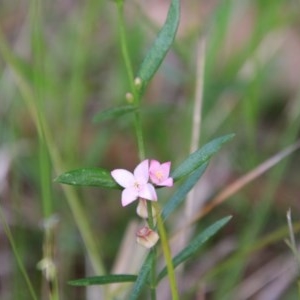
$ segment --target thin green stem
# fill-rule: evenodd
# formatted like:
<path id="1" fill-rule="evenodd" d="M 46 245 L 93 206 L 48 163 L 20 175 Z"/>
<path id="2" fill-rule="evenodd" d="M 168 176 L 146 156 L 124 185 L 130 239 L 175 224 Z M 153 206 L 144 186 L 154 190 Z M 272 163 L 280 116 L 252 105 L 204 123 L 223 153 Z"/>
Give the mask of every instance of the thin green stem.
<path id="1" fill-rule="evenodd" d="M 147 201 L 147 205 L 148 219 L 148 224 L 150 228 L 150 229 L 154 229 L 154 223 L 152 209 L 152 205 L 151 201 Z"/>
<path id="2" fill-rule="evenodd" d="M 140 107 L 140 102 L 138 90 L 140 86 L 134 82 L 134 75 L 132 65 L 128 51 L 124 20 L 123 11 L 123 0 L 117 0 L 118 14 L 118 21 L 120 40 L 121 48 L 123 57 L 129 80 L 134 104 Z M 139 158 L 142 161 L 145 157 L 145 150 L 141 118 L 139 109 L 134 116 L 134 125 L 136 134 L 138 150 Z M 150 282 L 150 286 L 151 300 L 156 300 L 156 246 L 150 251 L 154 251 L 154 257 L 153 262 L 151 267 Z M 152 204 L 149 200 L 147 202 L 148 220 L 148 224 L 151 229 L 154 229 L 155 225 L 152 210 Z"/>
<path id="3" fill-rule="evenodd" d="M 145 159 L 145 151 L 143 134 L 141 122 L 141 118 L 140 113 L 138 110 L 135 114 L 135 128 L 137 141 L 139 158 L 142 162 L 143 159 Z"/>
<path id="4" fill-rule="evenodd" d="M 33 300 L 37 300 L 38 299 L 36 294 L 35 293 L 33 286 L 30 280 L 25 268 L 17 249 L 17 247 L 15 244 L 13 237 L 2 210 L 1 205 L 0 208 L 0 218 L 2 222 L 4 230 L 12 248 L 13 252 L 17 262 L 19 268 L 24 278 L 29 290 L 31 296 Z"/>
<path id="5" fill-rule="evenodd" d="M 137 86 L 135 86 L 133 73 L 132 69 L 132 65 L 129 57 L 126 39 L 124 22 L 123 17 L 123 0 L 117 1 L 118 7 L 119 26 L 120 38 L 122 52 L 130 83 L 135 104 L 139 106 L 140 100 L 138 97 Z M 158 228 L 162 243 L 163 250 L 167 266 L 169 276 L 172 298 L 174 300 L 180 299 L 178 297 L 178 291 L 176 282 L 175 275 L 170 248 L 168 242 L 165 228 L 162 221 L 161 217 L 158 212 Z M 140 160 L 145 158 L 144 142 L 143 138 L 140 113 L 138 110 L 135 114 L 135 127 L 137 139 Z M 154 300 L 156 299 L 156 259 L 154 259 L 153 264 L 151 270 L 151 299 Z M 150 228 L 154 229 L 154 221 L 152 211 L 152 204 L 148 200 L 147 204 L 148 218 L 148 223 Z M 155 247 L 151 251 L 156 251 Z"/>
<path id="6" fill-rule="evenodd" d="M 131 61 L 128 50 L 126 34 L 125 30 L 124 17 L 123 10 L 124 4 L 123 0 L 118 0 L 117 2 L 118 19 L 119 35 L 122 54 L 129 80 L 132 95 L 134 104 L 139 105 L 140 102 L 138 90 L 139 87 L 135 85 L 134 78 L 134 74 Z M 145 158 L 145 150 L 143 137 L 141 121 L 140 112 L 136 111 L 134 119 L 134 123 L 136 134 L 139 155 L 139 159 L 142 160 Z"/>
<path id="7" fill-rule="evenodd" d="M 160 214 L 158 214 L 157 217 L 157 221 L 158 229 L 161 240 L 162 248 L 164 255 L 167 267 L 169 282 L 170 282 L 170 286 L 172 298 L 174 300 L 179 300 L 177 284 L 175 274 L 170 247 L 168 242 L 166 230 Z"/>
<path id="8" fill-rule="evenodd" d="M 127 41 L 124 22 L 124 17 L 123 10 L 124 4 L 123 0 L 117 0 L 118 21 L 119 35 L 122 54 L 124 61 L 129 80 L 131 91 L 134 97 L 134 103 L 138 103 L 136 88 L 134 84 L 134 74 L 131 61 L 129 54 L 127 45 Z"/>

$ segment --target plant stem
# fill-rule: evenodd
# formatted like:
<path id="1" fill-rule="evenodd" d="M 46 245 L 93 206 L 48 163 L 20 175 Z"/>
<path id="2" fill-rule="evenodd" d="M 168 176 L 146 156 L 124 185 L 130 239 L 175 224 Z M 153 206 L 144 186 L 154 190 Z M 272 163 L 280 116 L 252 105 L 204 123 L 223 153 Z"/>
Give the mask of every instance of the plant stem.
<path id="1" fill-rule="evenodd" d="M 140 102 L 138 96 L 137 88 L 134 83 L 134 77 L 132 69 L 132 65 L 129 57 L 127 44 L 126 39 L 125 29 L 123 15 L 123 0 L 117 1 L 118 11 L 118 21 L 120 38 L 122 53 L 129 79 L 133 97 L 134 97 L 134 103 L 139 106 Z M 158 212 L 157 216 L 158 224 L 158 228 L 162 243 L 162 246 L 167 266 L 172 296 L 172 300 L 178 300 L 178 292 L 175 275 L 170 248 L 168 242 L 165 228 L 162 221 L 160 214 Z M 145 156 L 144 143 L 143 138 L 140 113 L 138 110 L 135 114 L 135 128 L 136 132 L 139 155 L 140 160 L 144 160 Z M 156 274 L 155 270 L 156 266 L 156 258 L 154 258 L 151 270 L 151 299 L 154 300 L 156 299 Z M 149 227 L 153 229 L 154 227 L 154 223 L 152 211 L 152 203 L 148 201 L 147 203 L 148 219 Z M 155 251 L 156 247 L 155 247 L 150 251 Z"/>
<path id="2" fill-rule="evenodd" d="M 123 8 L 124 4 L 123 0 L 118 0 L 117 3 L 118 18 L 118 22 L 120 42 L 122 54 L 129 80 L 132 95 L 134 104 L 139 105 L 139 94 L 135 85 L 134 80 L 134 74 L 131 61 L 128 50 L 125 28 L 123 12 Z M 138 110 L 135 114 L 134 124 L 135 128 L 138 147 L 139 157 L 140 160 L 143 160 L 145 156 L 144 143 L 142 131 L 140 112 Z"/>
<path id="3" fill-rule="evenodd" d="M 154 229 L 154 223 L 152 211 L 152 205 L 151 201 L 147 201 L 146 203 L 147 203 L 148 220 L 148 224 L 150 228 L 150 229 Z"/>
<path id="4" fill-rule="evenodd" d="M 169 279 L 172 298 L 173 300 L 177 300 L 179 299 L 178 292 L 174 268 L 172 260 L 172 257 L 167 237 L 166 230 L 165 228 L 160 214 L 158 212 L 157 217 L 157 221 L 158 229 L 161 240 L 162 248 L 164 255 L 167 267 L 168 275 Z"/>
<path id="5" fill-rule="evenodd" d="M 138 110 L 135 114 L 135 128 L 137 141 L 139 158 L 141 162 L 145 157 L 145 151 L 143 135 L 142 129 L 140 112 Z"/>
<path id="6" fill-rule="evenodd" d="M 133 101 L 135 105 L 140 106 L 140 102 L 138 90 L 139 87 L 135 85 L 132 65 L 128 51 L 124 20 L 123 13 L 123 0 L 117 0 L 118 16 L 118 21 L 120 40 L 122 53 L 130 84 Z M 140 162 L 145 158 L 145 151 L 143 135 L 141 117 L 139 109 L 134 115 L 134 125 L 136 134 L 138 151 Z M 151 300 L 156 300 L 156 245 L 151 250 L 154 254 L 154 258 L 151 266 L 150 285 Z M 155 226 L 152 211 L 152 203 L 147 200 L 148 221 L 149 227 L 153 230 Z"/>
<path id="7" fill-rule="evenodd" d="M 134 84 L 134 74 L 131 61 L 129 54 L 127 45 L 127 41 L 124 22 L 123 10 L 124 4 L 123 0 L 117 0 L 118 21 L 119 33 L 122 54 L 124 61 L 129 80 L 131 91 L 134 97 L 134 103 L 138 103 L 137 99 L 136 98 L 137 94 L 136 92 L 136 88 Z"/>

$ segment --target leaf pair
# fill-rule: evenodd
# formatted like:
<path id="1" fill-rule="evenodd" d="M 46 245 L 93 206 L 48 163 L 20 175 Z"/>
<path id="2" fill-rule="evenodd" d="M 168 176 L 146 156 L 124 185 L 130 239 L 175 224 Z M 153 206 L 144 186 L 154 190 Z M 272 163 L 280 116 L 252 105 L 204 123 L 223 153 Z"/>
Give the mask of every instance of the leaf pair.
<path id="1" fill-rule="evenodd" d="M 62 174 L 55 179 L 55 181 L 60 183 L 78 186 L 94 186 L 103 188 L 116 189 L 120 189 L 120 187 L 114 180 L 111 176 L 109 171 L 102 168 L 83 168 L 71 171 Z M 193 153 L 178 167 L 171 173 L 171 178 L 172 176 L 175 182 L 182 178 L 187 176 L 204 165 L 211 157 L 214 154 L 220 149 L 223 144 L 233 138 L 233 134 L 223 136 L 212 141 Z"/>

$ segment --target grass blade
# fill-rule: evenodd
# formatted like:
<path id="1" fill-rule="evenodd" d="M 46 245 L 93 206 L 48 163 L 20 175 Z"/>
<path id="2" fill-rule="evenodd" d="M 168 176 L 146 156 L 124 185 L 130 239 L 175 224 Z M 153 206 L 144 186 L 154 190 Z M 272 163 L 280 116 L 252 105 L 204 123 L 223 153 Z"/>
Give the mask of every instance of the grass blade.
<path id="1" fill-rule="evenodd" d="M 273 156 L 268 159 L 253 169 L 227 186 L 212 198 L 203 208 L 200 213 L 194 215 L 192 219 L 188 222 L 191 224 L 195 222 L 200 218 L 207 214 L 213 209 L 235 194 L 245 186 L 255 180 L 260 176 L 265 173 L 270 169 L 275 166 L 282 160 L 296 151 L 300 150 L 300 140 L 297 140 L 295 143 L 287 147 Z"/>
<path id="2" fill-rule="evenodd" d="M 232 217 L 233 216 L 228 216 L 216 222 L 207 228 L 202 232 L 185 248 L 177 255 L 173 258 L 173 263 L 174 267 L 176 267 L 180 264 L 188 259 L 194 255 L 207 240 L 218 232 Z M 167 275 L 167 269 L 165 266 L 162 271 L 159 273 L 158 278 L 158 282 L 165 276 Z"/>

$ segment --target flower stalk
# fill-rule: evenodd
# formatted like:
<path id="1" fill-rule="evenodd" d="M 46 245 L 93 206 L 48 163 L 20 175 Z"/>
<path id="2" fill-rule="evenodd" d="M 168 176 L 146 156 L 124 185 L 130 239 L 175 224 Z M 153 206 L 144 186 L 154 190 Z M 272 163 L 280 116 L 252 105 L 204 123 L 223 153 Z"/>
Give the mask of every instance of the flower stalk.
<path id="1" fill-rule="evenodd" d="M 167 266 L 172 296 L 173 300 L 178 300 L 178 292 L 172 260 L 172 256 L 167 238 L 166 230 L 163 223 L 156 204 L 157 199 L 151 191 L 152 189 L 145 181 L 145 176 L 142 181 L 138 177 L 135 170 L 133 176 L 135 180 L 128 173 L 112 172 L 112 175 L 117 182 L 126 189 L 122 193 L 122 206 L 126 205 L 134 201 L 140 197 L 151 201 L 147 201 L 147 220 L 150 231 L 154 232 L 155 226 L 154 217 L 157 218 L 158 225 L 159 237 L 161 239 L 162 247 Z M 142 84 L 141 80 L 138 78 L 134 78 L 132 65 L 128 51 L 123 14 L 123 0 L 117 0 L 119 33 L 122 53 L 130 84 L 132 98 L 130 97 L 131 102 L 138 107 L 140 106 L 140 96 L 139 89 Z M 170 163 L 160 164 L 155 160 L 150 162 L 150 172 L 148 173 L 153 184 L 160 186 L 173 186 L 173 179 L 169 177 Z M 145 159 L 145 149 L 140 112 L 138 109 L 134 114 L 134 124 L 137 141 L 138 151 L 140 161 L 143 163 Z M 151 296 L 152 300 L 156 300 L 156 255 L 151 268 L 150 278 Z M 131 177 L 131 179 L 125 183 L 120 181 L 120 177 L 116 179 L 115 174 L 120 175 L 127 175 Z M 156 252 L 157 243 L 155 243 L 150 251 Z M 156 216 L 153 215 L 153 206 L 155 213 Z"/>
<path id="2" fill-rule="evenodd" d="M 179 300 L 177 283 L 176 281 L 175 272 L 172 259 L 172 256 L 169 244 L 167 237 L 166 229 L 164 225 L 163 221 L 161 217 L 161 214 L 158 214 L 157 219 L 157 223 L 159 234 L 159 235 L 161 239 L 162 248 L 166 263 L 167 267 L 168 275 L 170 286 L 172 298 L 172 300 Z"/>

